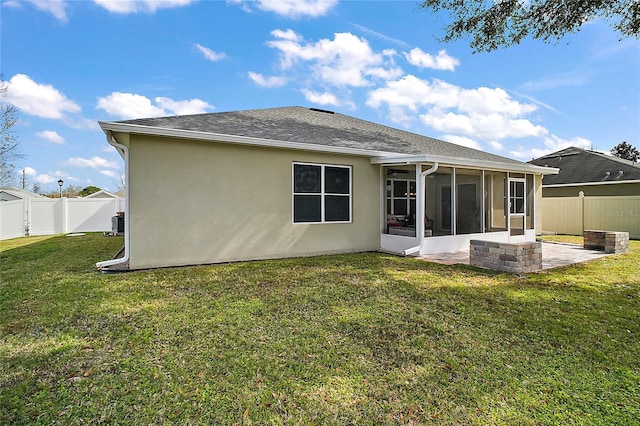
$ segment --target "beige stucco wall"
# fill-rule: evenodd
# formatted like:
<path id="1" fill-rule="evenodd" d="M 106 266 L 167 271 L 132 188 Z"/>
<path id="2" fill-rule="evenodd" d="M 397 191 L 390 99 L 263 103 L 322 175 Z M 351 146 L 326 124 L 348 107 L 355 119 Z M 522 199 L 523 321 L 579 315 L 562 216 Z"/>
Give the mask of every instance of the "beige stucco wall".
<path id="1" fill-rule="evenodd" d="M 535 217 L 534 215 L 535 229 L 536 235 L 541 235 L 543 231 L 543 222 L 544 218 L 543 213 L 542 198 L 543 194 L 542 181 L 542 175 L 534 175 L 535 198 L 534 201 Z"/>
<path id="2" fill-rule="evenodd" d="M 379 167 L 370 164 L 370 158 L 246 146 L 135 135 L 131 135 L 130 144 L 130 167 L 128 184 L 130 189 L 130 269 L 312 255 L 377 250 L 380 244 L 380 182 Z M 352 208 L 353 222 L 346 224 L 292 224 L 292 165 L 294 161 L 352 166 Z"/>

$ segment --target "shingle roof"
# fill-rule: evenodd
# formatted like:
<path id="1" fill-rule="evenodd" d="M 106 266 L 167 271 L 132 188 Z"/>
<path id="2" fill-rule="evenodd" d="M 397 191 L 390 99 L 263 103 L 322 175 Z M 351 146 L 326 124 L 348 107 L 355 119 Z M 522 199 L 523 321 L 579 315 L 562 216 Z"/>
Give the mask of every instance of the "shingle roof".
<path id="1" fill-rule="evenodd" d="M 525 163 L 512 159 L 432 138 L 329 111 L 300 107 L 276 108 L 202 114 L 138 119 L 122 121 L 117 123 L 220 134 L 344 148 L 351 148 L 411 155 L 433 155 L 492 162 L 504 164 L 521 165 Z"/>
<path id="2" fill-rule="evenodd" d="M 640 165 L 630 161 L 575 147 L 570 147 L 530 161 L 531 164 L 559 168 L 560 172 L 556 175 L 546 175 L 543 179 L 543 186 L 568 184 L 602 182 L 600 183 L 615 182 L 620 182 L 632 180 L 640 180 Z"/>

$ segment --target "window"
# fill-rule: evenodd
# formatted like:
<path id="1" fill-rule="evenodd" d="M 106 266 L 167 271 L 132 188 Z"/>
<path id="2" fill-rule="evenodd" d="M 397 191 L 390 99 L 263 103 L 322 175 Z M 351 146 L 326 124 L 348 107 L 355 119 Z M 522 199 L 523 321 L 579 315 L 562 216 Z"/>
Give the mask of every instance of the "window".
<path id="1" fill-rule="evenodd" d="M 345 166 L 322 165 L 299 163 L 293 163 L 293 223 L 300 223 L 351 222 L 351 167 Z"/>
<path id="2" fill-rule="evenodd" d="M 415 213 L 416 193 L 416 180 L 387 179 L 387 210 L 388 214 L 406 216 L 410 218 L 414 217 Z"/>
<path id="3" fill-rule="evenodd" d="M 510 180 L 510 214 L 525 214 L 525 182 L 518 180 Z"/>

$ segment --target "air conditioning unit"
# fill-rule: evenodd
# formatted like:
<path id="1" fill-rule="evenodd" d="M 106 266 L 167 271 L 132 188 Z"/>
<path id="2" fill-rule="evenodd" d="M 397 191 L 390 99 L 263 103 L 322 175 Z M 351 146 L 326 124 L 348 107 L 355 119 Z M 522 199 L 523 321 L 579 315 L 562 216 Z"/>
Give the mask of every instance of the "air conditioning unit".
<path id="1" fill-rule="evenodd" d="M 112 217 L 112 234 L 115 235 L 124 235 L 125 230 L 124 219 L 124 213 L 119 212 L 117 215 Z"/>

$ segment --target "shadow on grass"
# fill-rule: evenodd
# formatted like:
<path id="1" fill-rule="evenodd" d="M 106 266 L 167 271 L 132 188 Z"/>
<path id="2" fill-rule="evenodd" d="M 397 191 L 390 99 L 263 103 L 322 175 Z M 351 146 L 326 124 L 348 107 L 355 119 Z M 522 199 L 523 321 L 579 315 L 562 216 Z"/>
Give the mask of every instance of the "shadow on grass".
<path id="1" fill-rule="evenodd" d="M 373 253 L 155 270 L 103 276 L 92 269 L 94 263 L 117 249 L 117 241 L 89 235 L 85 241 L 57 238 L 10 252 L 10 257 L 1 259 L 2 277 L 11 276 L 14 282 L 1 284 L 9 296 L 1 302 L 3 341 L 0 357 L 1 373 L 0 422 L 213 423 L 426 423 L 582 423 L 630 423 L 638 416 L 638 338 L 639 278 L 628 270 L 637 262 L 637 246 L 631 254 L 519 278 L 464 266 L 449 266 Z"/>

